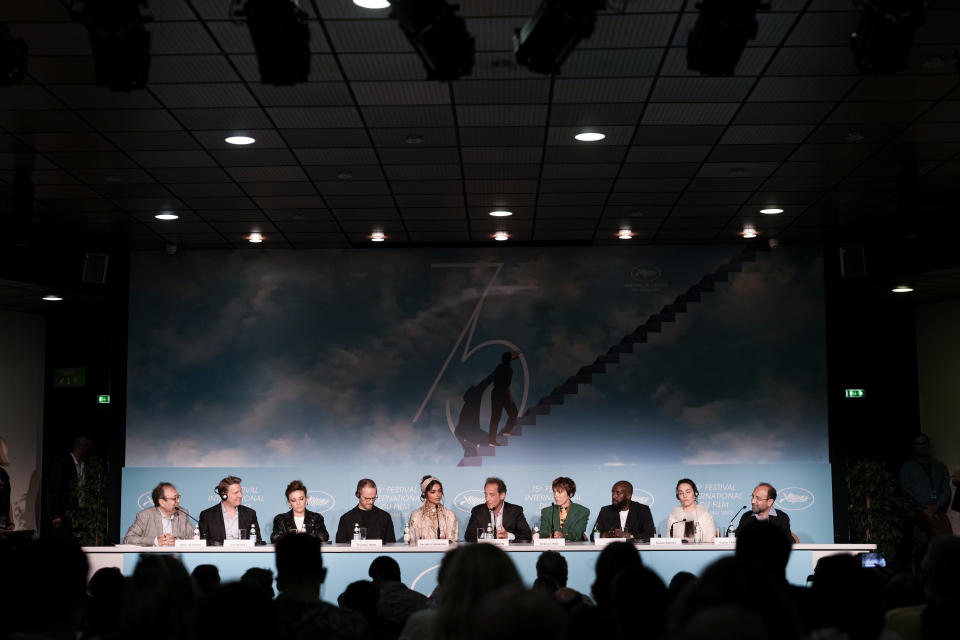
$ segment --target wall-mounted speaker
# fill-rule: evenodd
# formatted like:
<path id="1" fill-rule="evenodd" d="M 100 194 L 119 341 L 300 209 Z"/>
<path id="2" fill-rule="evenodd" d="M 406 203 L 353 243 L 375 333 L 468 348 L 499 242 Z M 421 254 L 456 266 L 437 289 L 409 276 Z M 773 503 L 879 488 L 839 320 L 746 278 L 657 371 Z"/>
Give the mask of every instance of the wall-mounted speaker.
<path id="1" fill-rule="evenodd" d="M 857 277 L 866 275 L 865 251 L 863 246 L 839 247 L 840 261 L 840 269 L 842 277 Z"/>
<path id="2" fill-rule="evenodd" d="M 85 253 L 82 277 L 82 282 L 88 283 L 103 284 L 106 282 L 109 255 L 102 253 Z"/>

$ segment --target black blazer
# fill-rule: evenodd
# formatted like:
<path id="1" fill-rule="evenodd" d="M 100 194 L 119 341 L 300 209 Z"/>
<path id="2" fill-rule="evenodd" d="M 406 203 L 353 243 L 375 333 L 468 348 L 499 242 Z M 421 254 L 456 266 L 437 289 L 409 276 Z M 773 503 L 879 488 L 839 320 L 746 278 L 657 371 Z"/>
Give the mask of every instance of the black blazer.
<path id="1" fill-rule="evenodd" d="M 631 534 L 636 539 L 648 540 L 655 536 L 656 531 L 650 507 L 631 500 L 625 530 Z M 621 527 L 620 522 L 619 509 L 612 505 L 606 505 L 600 509 L 595 526 L 600 531 L 601 535 L 612 532 L 613 530 Z"/>
<path id="2" fill-rule="evenodd" d="M 792 544 L 793 541 L 789 516 L 783 511 L 777 511 L 776 515 L 770 514 L 766 521 L 778 527 L 789 539 Z M 753 523 L 761 521 L 755 517 L 753 511 L 748 511 L 742 515 L 734 535 L 739 536 L 744 526 L 748 526 Z"/>
<path id="3" fill-rule="evenodd" d="M 305 510 L 304 519 L 304 526 L 307 534 L 317 538 L 323 542 L 329 541 L 329 535 L 325 525 L 323 515 L 309 510 Z M 279 538 L 289 533 L 295 533 L 296 529 L 292 510 L 285 513 L 279 514 L 274 518 L 273 525 L 273 530 L 270 539 L 272 544 L 275 544 Z"/>
<path id="4" fill-rule="evenodd" d="M 516 541 L 527 542 L 532 541 L 532 535 L 521 506 L 503 502 L 502 526 L 509 533 L 514 533 Z M 490 512 L 485 503 L 481 503 L 473 508 L 464 535 L 464 541 L 477 542 L 477 529 L 485 529 L 491 522 Z"/>
<path id="5" fill-rule="evenodd" d="M 215 545 L 222 544 L 226 536 L 221 504 L 217 504 L 200 512 L 199 521 L 200 537 Z M 249 530 L 252 524 L 256 527 L 256 540 L 259 545 L 263 543 L 260 526 L 257 520 L 256 510 L 239 504 L 238 528 Z"/>

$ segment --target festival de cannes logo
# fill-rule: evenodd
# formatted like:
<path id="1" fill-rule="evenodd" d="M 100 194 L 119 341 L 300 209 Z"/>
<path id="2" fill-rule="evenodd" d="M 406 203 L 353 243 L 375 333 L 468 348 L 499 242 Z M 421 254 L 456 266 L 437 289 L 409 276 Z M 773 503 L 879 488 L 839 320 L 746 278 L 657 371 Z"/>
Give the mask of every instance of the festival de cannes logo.
<path id="1" fill-rule="evenodd" d="M 655 501 L 653 494 L 648 491 L 641 489 L 636 489 L 633 495 L 633 500 L 634 500 L 649 507 L 653 505 Z"/>
<path id="2" fill-rule="evenodd" d="M 778 491 L 778 497 L 775 503 L 777 508 L 781 508 L 787 511 L 796 511 L 808 509 L 815 503 L 815 497 L 813 493 L 805 488 L 793 487 L 788 487 Z"/>
<path id="3" fill-rule="evenodd" d="M 484 493 L 480 490 L 469 490 L 458 493 L 454 499 L 455 507 L 465 513 L 470 513 L 473 507 L 477 505 L 485 502 Z"/>
<path id="4" fill-rule="evenodd" d="M 143 509 L 149 508 L 154 506 L 152 495 L 152 490 L 142 493 L 137 499 L 138 508 Z"/>
<path id="5" fill-rule="evenodd" d="M 654 266 L 646 265 L 638 265 L 631 269 L 630 274 L 633 279 L 639 282 L 651 282 L 659 279 L 662 273 L 660 269 Z"/>
<path id="6" fill-rule="evenodd" d="M 335 498 L 330 494 L 324 491 L 314 490 L 308 491 L 307 506 L 319 513 L 324 513 L 330 511 L 335 505 Z"/>

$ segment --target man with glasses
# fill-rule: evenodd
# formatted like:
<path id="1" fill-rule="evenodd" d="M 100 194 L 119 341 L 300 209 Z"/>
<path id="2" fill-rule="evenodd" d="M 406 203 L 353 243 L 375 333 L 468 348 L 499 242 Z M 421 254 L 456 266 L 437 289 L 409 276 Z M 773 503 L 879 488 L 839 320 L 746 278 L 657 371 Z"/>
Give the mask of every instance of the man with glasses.
<path id="1" fill-rule="evenodd" d="M 377 496 L 377 486 L 372 479 L 364 478 L 359 481 L 355 495 L 358 500 L 358 505 L 343 515 L 339 521 L 335 542 L 340 543 L 349 543 L 354 535 L 355 526 L 366 530 L 366 538 L 371 540 L 380 539 L 384 543 L 391 543 L 396 542 L 394 527 L 389 513 L 374 506 Z"/>
<path id="2" fill-rule="evenodd" d="M 180 496 L 173 484 L 162 482 L 152 490 L 152 499 L 155 506 L 140 511 L 124 537 L 123 544 L 146 546 L 173 546 L 176 539 L 191 539 L 193 535 L 193 527 L 187 516 L 186 510 L 179 509 Z"/>
<path id="3" fill-rule="evenodd" d="M 777 497 L 777 490 L 770 483 L 760 483 L 753 491 L 751 498 L 751 511 L 744 513 L 740 520 L 735 534 L 739 536 L 743 527 L 758 521 L 766 521 L 778 527 L 792 541 L 789 516 L 784 512 L 774 509 L 774 503 Z"/>

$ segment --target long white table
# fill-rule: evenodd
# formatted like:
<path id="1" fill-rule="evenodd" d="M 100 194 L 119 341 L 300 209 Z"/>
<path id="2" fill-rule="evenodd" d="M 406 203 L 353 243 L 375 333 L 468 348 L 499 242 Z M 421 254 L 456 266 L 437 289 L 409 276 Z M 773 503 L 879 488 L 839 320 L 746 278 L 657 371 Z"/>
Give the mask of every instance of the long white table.
<path id="1" fill-rule="evenodd" d="M 445 550 L 434 547 L 416 547 L 397 543 L 374 547 L 352 547 L 348 544 L 324 544 L 322 549 L 328 574 L 323 593 L 325 599 L 332 601 L 353 581 L 368 579 L 367 570 L 371 561 L 378 555 L 391 555 L 400 565 L 403 582 L 420 593 L 429 594 L 436 586 L 436 571 Z M 160 553 L 177 553 L 189 572 L 199 564 L 212 564 L 218 566 L 223 581 L 236 580 L 249 568 L 257 567 L 275 570 L 272 545 L 243 548 L 206 547 L 202 548 L 138 547 L 127 545 L 111 547 L 85 547 L 91 574 L 101 567 L 117 567 L 126 575 L 132 574 L 141 554 Z M 733 544 L 674 544 L 670 545 L 637 545 L 645 565 L 657 572 L 667 584 L 678 571 L 688 571 L 699 575 L 704 568 L 719 558 L 734 553 Z M 787 570 L 787 579 L 794 584 L 803 585 L 821 557 L 844 553 L 853 554 L 877 550 L 873 544 L 794 544 Z M 603 545 L 582 542 L 569 544 L 557 549 L 567 559 L 569 570 L 568 586 L 589 594 L 594 575 L 594 565 Z M 528 543 L 514 543 L 505 549 L 516 565 L 525 583 L 530 586 L 536 578 L 535 563 L 540 553 L 547 549 Z"/>

